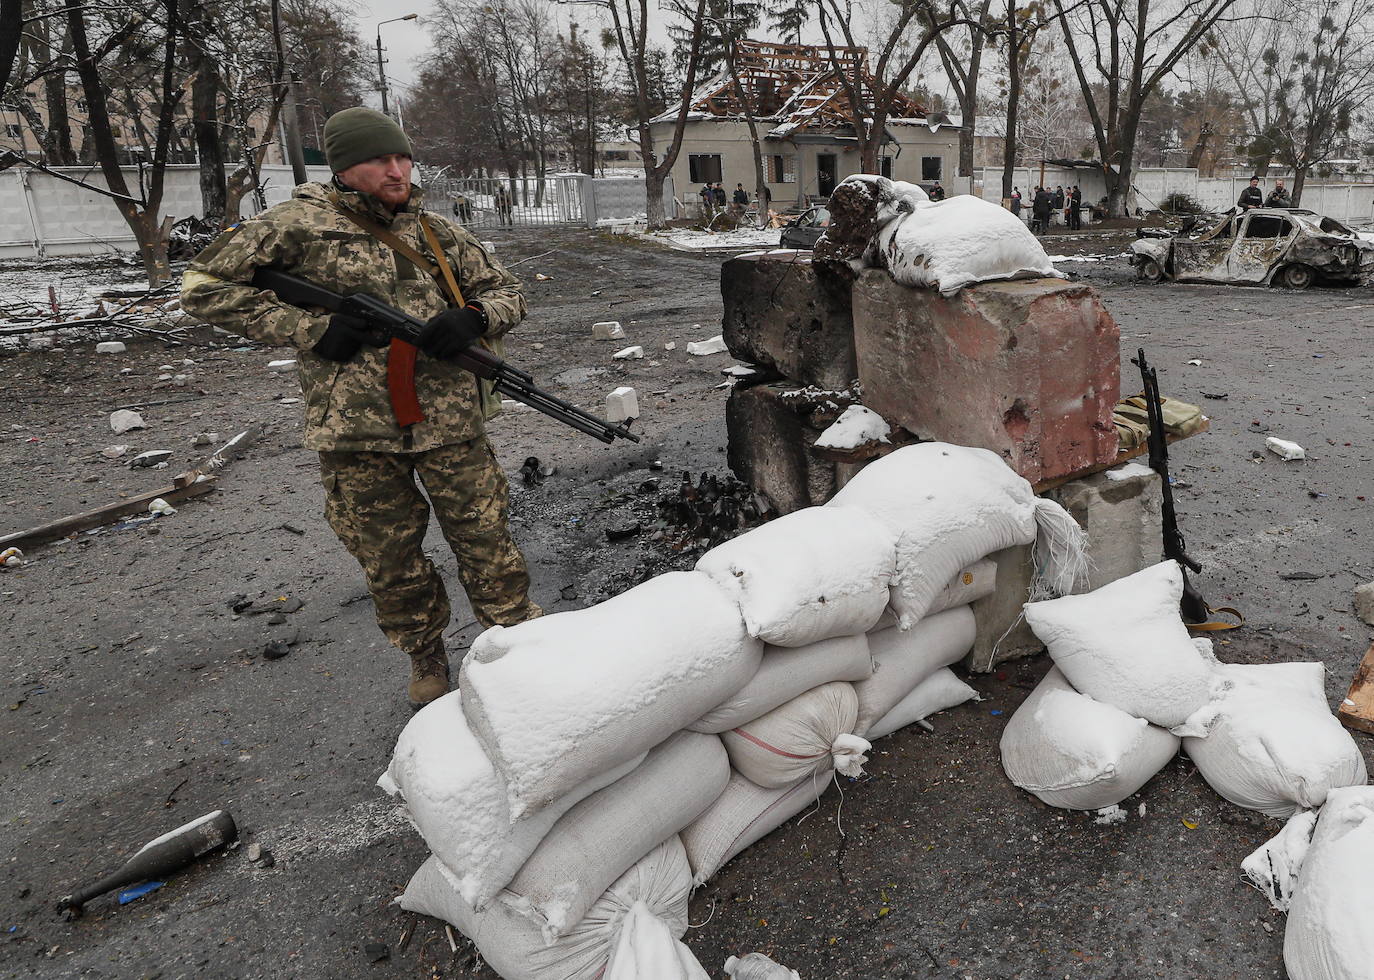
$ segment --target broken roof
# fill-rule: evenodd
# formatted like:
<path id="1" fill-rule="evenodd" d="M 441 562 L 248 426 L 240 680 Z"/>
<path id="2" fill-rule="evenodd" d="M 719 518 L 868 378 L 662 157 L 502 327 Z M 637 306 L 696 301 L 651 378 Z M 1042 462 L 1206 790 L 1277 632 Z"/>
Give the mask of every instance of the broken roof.
<path id="1" fill-rule="evenodd" d="M 867 95 L 876 85 L 867 68 L 867 47 L 792 45 L 742 39 L 735 46 L 735 63 L 740 85 L 736 86 L 728 69 L 721 72 L 691 93 L 688 109 L 688 119 L 742 118 L 747 103 L 757 120 L 776 123 L 767 135 L 781 139 L 807 128 L 853 127 L 853 111 L 844 83 L 845 76 L 859 80 Z M 889 115 L 903 119 L 924 118 L 927 112 L 917 101 L 898 93 Z M 676 120 L 681 103 L 654 118 L 653 122 Z"/>

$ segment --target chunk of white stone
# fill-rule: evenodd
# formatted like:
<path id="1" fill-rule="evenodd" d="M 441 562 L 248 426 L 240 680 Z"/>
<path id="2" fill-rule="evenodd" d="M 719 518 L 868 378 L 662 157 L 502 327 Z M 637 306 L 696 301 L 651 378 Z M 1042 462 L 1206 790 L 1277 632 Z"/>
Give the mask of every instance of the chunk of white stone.
<path id="1" fill-rule="evenodd" d="M 644 356 L 644 350 L 642 346 L 636 345 L 620 350 L 613 355 L 614 359 L 619 360 L 642 359 Z"/>
<path id="2" fill-rule="evenodd" d="M 592 327 L 592 335 L 594 340 L 611 340 L 622 339 L 626 336 L 620 321 L 604 321 L 594 323 Z"/>
<path id="3" fill-rule="evenodd" d="M 639 418 L 639 409 L 636 389 L 628 386 L 623 386 L 615 389 L 607 395 L 606 404 L 606 422 L 617 423 L 630 419 Z"/>

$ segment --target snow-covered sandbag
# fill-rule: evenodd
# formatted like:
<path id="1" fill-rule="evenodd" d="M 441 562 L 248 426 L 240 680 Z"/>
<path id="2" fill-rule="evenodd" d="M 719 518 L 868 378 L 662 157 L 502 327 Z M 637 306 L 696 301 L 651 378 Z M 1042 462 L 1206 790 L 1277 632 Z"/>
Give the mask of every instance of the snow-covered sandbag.
<path id="1" fill-rule="evenodd" d="M 970 604 L 992 594 L 996 589 L 997 562 L 990 557 L 976 562 L 959 572 L 935 597 L 925 615 L 929 617 L 949 609 Z M 870 632 L 876 632 L 898 625 L 898 618 L 890 606 L 879 619 Z"/>
<path id="2" fill-rule="evenodd" d="M 1274 909 L 1285 912 L 1289 909 L 1318 818 L 1318 811 L 1302 810 L 1290 817 L 1280 832 L 1241 861 L 1243 874 L 1266 898 Z"/>
<path id="3" fill-rule="evenodd" d="M 800 648 L 765 647 L 758 672 L 741 690 L 688 727 L 692 731 L 718 734 L 752 721 L 811 689 L 835 681 L 857 681 L 871 677 L 873 666 L 866 635 L 860 635 L 819 641 Z"/>
<path id="4" fill-rule="evenodd" d="M 1366 784 L 1367 774 L 1364 759 L 1352 736 L 1331 712 L 1324 693 L 1324 664 L 1295 662 L 1263 665 L 1217 664 L 1214 668 L 1224 687 L 1218 699 L 1189 721 L 1189 727 L 1205 729 L 1205 736 L 1184 738 L 1184 748 L 1208 784 L 1219 794 L 1237 805 L 1285 819 L 1298 810 L 1320 807 L 1332 788 Z"/>
<path id="5" fill-rule="evenodd" d="M 603 980 L 710 980 L 709 975 L 685 944 L 674 934 L 669 923 L 654 914 L 643 901 L 638 901 L 622 921 L 617 941 Z"/>
<path id="6" fill-rule="evenodd" d="M 891 592 L 891 604 L 905 630 L 927 615 L 936 597 L 961 570 L 994 552 L 1014 546 L 1036 543 L 1038 575 L 1032 587 L 1032 598 L 1068 594 L 1084 579 L 1087 568 L 1085 533 L 1060 505 L 1034 495 L 1031 485 L 991 451 L 935 442 L 906 446 L 864 467 L 825 507 L 848 506 L 868 511 L 897 535 L 897 569 Z"/>
<path id="7" fill-rule="evenodd" d="M 743 687 L 757 671 L 763 643 L 747 635 L 737 604 L 707 576 L 696 571 L 664 574 L 591 608 L 541 617 L 509 628 L 492 627 L 478 637 L 459 671 L 463 708 L 473 730 L 504 781 L 512 820 L 534 813 L 596 776 L 628 761 L 694 721 Z"/>
<path id="8" fill-rule="evenodd" d="M 728 861 L 814 803 L 831 783 L 833 777 L 826 773 L 814 773 L 783 789 L 766 789 L 755 784 L 737 772 L 732 772 L 726 789 L 710 807 L 680 834 L 689 859 L 695 883 L 700 884 L 708 880 Z"/>
<path id="9" fill-rule="evenodd" d="M 742 957 L 731 956 L 726 959 L 723 968 L 727 976 L 733 980 L 800 980 L 800 974 L 777 963 L 763 953 L 752 952 Z"/>
<path id="10" fill-rule="evenodd" d="M 1085 594 L 1025 604 L 1026 620 L 1075 689 L 1088 696 L 1167 729 L 1181 725 L 1214 697 L 1215 662 L 1204 655 L 1190 637 L 1178 609 L 1184 580 L 1180 566 L 1170 559 Z"/>
<path id="11" fill-rule="evenodd" d="M 1025 278 L 1062 277 L 1033 233 L 1015 216 L 998 205 L 970 195 L 957 195 L 938 202 L 917 202 L 910 212 L 889 223 L 877 234 L 877 263 L 888 270 L 895 281 L 913 286 L 934 288 L 949 297 L 965 286 L 979 282 Z"/>
<path id="12" fill-rule="evenodd" d="M 613 883 L 576 925 L 548 946 L 537 923 L 512 909 L 506 900 L 516 898 L 504 892 L 483 911 L 476 911 L 462 899 L 436 858 L 428 858 L 412 878 L 400 900 L 401 908 L 447 921 L 475 943 L 485 960 L 505 980 L 594 980 L 602 976 L 620 932 L 620 924 L 636 902 L 643 902 L 650 913 L 667 923 L 674 938 L 685 935 L 688 923 L 688 904 L 693 883 L 685 849 L 677 836 L 651 851 Z"/>
<path id="13" fill-rule="evenodd" d="M 978 692 L 947 668 L 941 668 L 921 682 L 904 698 L 870 727 L 864 736 L 871 741 L 885 736 L 924 719 L 931 715 L 978 697 Z"/>
<path id="14" fill-rule="evenodd" d="M 810 690 L 760 717 L 721 735 L 732 767 L 757 785 L 771 789 L 783 788 L 818 770 L 837 769 L 852 778 L 861 775 L 869 743 L 852 735 L 858 713 L 858 699 L 851 684 L 843 682 L 832 682 Z"/>
<path id="15" fill-rule="evenodd" d="M 691 823 L 721 795 L 730 777 L 728 758 L 717 736 L 682 731 L 648 753 L 646 760 L 631 773 L 573 807 L 556 823 L 505 889 L 520 898 L 513 906 L 536 921 L 550 942 L 576 924 L 604 890 L 641 856 Z"/>
<path id="16" fill-rule="evenodd" d="M 869 648 L 873 658 L 874 670 L 871 678 L 853 684 L 859 704 L 856 732 L 865 734 L 909 695 L 918 685 L 943 667 L 947 667 L 964 657 L 972 647 L 976 630 L 975 617 L 968 606 L 961 606 L 923 619 L 910 630 L 892 628 L 869 635 Z"/>
<path id="17" fill-rule="evenodd" d="M 814 507 L 800 510 L 753 529 L 706 552 L 695 566 L 736 599 L 750 634 L 776 646 L 799 647 L 825 639 L 869 631 L 886 607 L 896 562 L 892 533 L 865 511 L 841 507 Z"/>
<path id="18" fill-rule="evenodd" d="M 1003 768 L 1011 782 L 1052 806 L 1078 810 L 1098 810 L 1117 804 L 1137 791 L 1178 752 L 1179 737 L 1121 710 L 1078 693 L 1057 667 L 1052 669 L 1014 714 L 1003 731 L 1000 746 Z"/>
<path id="19" fill-rule="evenodd" d="M 584 798 L 623 777 L 644 760 L 643 754 L 593 778 L 530 817 L 512 825 L 503 784 L 469 727 L 460 705 L 460 692 L 451 692 L 418 712 L 402 731 L 386 773 L 377 782 L 387 792 L 404 796 L 412 821 L 434 853 L 450 872 L 465 902 L 480 909 L 510 881 L 562 815 Z"/>
<path id="20" fill-rule="evenodd" d="M 1284 947 L 1284 961 L 1290 980 L 1369 980 L 1374 974 L 1374 835 L 1374 786 L 1333 789 L 1320 813 L 1289 910 Z"/>

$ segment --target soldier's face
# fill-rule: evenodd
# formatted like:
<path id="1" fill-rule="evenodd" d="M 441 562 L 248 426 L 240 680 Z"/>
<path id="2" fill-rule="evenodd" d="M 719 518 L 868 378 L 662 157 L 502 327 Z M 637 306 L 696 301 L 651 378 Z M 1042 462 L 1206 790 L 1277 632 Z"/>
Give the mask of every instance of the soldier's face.
<path id="1" fill-rule="evenodd" d="M 341 171 L 338 175 L 348 186 L 356 190 L 373 195 L 387 205 L 393 207 L 406 203 L 411 195 L 411 181 L 412 161 L 410 157 L 402 154 L 391 154 L 367 160 Z"/>

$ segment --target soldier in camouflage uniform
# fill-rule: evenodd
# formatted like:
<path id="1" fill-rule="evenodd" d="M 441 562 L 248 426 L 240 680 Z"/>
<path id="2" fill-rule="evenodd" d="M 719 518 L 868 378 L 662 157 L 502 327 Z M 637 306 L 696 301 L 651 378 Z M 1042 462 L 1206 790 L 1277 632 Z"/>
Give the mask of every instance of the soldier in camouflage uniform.
<path id="1" fill-rule="evenodd" d="M 458 560 L 459 574 L 480 624 L 512 625 L 541 614 L 529 597 L 526 565 L 509 532 L 507 482 L 486 439 L 476 378 L 450 360 L 477 340 L 502 337 L 527 312 L 519 283 L 465 230 L 433 212 L 423 212 L 458 280 L 466 307 L 453 307 L 435 279 L 347 217 L 347 210 L 390 231 L 426 257 L 434 257 L 419 223 L 421 191 L 410 184 L 410 143 L 397 125 L 383 114 L 361 107 L 338 112 L 325 126 L 326 154 L 335 176 L 333 183 L 297 186 L 292 199 L 228 230 L 197 256 L 183 278 L 182 308 L 205 320 L 263 343 L 295 346 L 306 414 L 304 445 L 320 453 L 327 521 L 364 570 L 381 629 L 412 661 L 409 699 L 417 708 L 449 690 L 448 664 L 442 637 L 452 614 L 443 582 L 422 548 L 432 504 L 445 537 Z M 255 269 L 274 267 L 340 293 L 364 292 L 427 321 L 414 353 L 414 389 L 425 418 L 408 426 L 399 426 L 388 391 L 388 362 L 398 350 L 375 346 L 368 325 L 350 316 L 301 310 L 250 284 Z"/>

